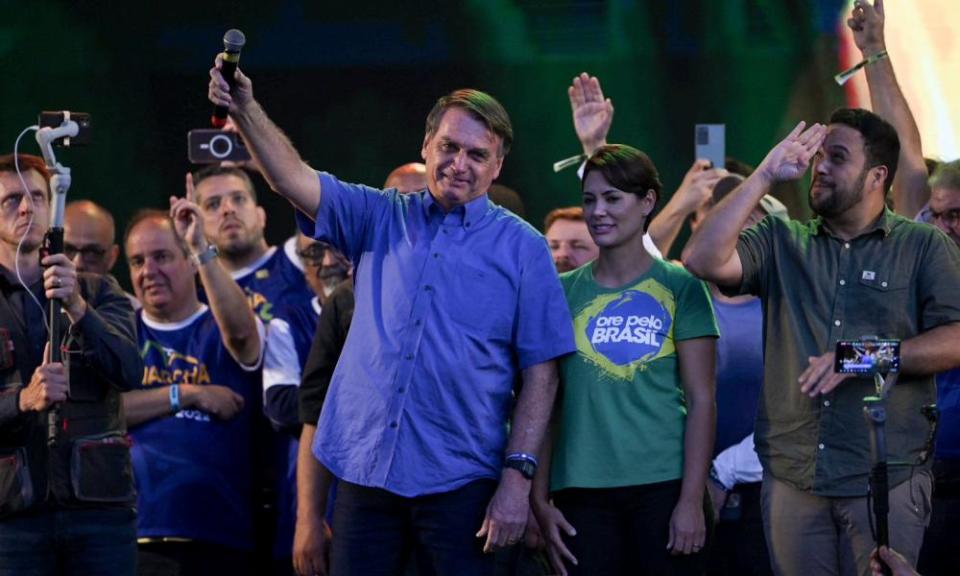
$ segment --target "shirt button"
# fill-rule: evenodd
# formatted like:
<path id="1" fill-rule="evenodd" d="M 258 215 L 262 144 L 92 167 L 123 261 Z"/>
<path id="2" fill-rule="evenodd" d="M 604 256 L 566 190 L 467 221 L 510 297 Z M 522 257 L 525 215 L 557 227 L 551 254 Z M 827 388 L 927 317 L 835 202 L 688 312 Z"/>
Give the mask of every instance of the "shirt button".
<path id="1" fill-rule="evenodd" d="M 818 444 L 818 450 L 823 450 L 825 449 L 825 445 L 822 443 Z"/>
<path id="2" fill-rule="evenodd" d="M 428 292 L 432 290 L 432 285 L 425 285 L 424 288 L 424 290 Z"/>
<path id="3" fill-rule="evenodd" d="M 845 249 L 849 249 L 850 248 L 850 244 L 848 243 L 844 243 L 844 247 Z"/>
<path id="4" fill-rule="evenodd" d="M 406 353 L 404 357 L 408 360 L 412 360 L 414 356 L 412 353 Z"/>
<path id="5" fill-rule="evenodd" d="M 831 406 L 830 405 L 830 401 L 829 400 L 825 400 L 824 402 L 824 406 L 827 407 Z"/>
<path id="6" fill-rule="evenodd" d="M 402 394 L 403 393 L 405 392 L 405 388 L 402 387 L 398 389 L 398 393 Z"/>
<path id="7" fill-rule="evenodd" d="M 839 282 L 839 283 L 841 286 L 845 286 L 845 280 L 843 279 L 842 278 Z"/>
<path id="8" fill-rule="evenodd" d="M 886 281 L 882 281 L 884 282 L 881 282 L 881 286 L 883 287 L 887 287 L 887 285 L 888 285 Z"/>
<path id="9" fill-rule="evenodd" d="M 421 324 L 421 320 L 418 319 L 414 321 L 415 326 L 420 326 Z"/>
<path id="10" fill-rule="evenodd" d="M 435 253 L 437 252 L 433 253 L 433 257 L 436 259 L 440 257 L 439 253 Z"/>
<path id="11" fill-rule="evenodd" d="M 834 325 L 838 327 L 841 325 L 841 321 L 838 319 L 839 320 L 835 320 Z"/>
<path id="12" fill-rule="evenodd" d="M 389 423 L 390 428 L 397 428 L 398 425 L 396 421 L 393 421 Z"/>
<path id="13" fill-rule="evenodd" d="M 442 229 L 442 233 L 444 234 L 448 234 L 448 231 L 446 229 Z"/>

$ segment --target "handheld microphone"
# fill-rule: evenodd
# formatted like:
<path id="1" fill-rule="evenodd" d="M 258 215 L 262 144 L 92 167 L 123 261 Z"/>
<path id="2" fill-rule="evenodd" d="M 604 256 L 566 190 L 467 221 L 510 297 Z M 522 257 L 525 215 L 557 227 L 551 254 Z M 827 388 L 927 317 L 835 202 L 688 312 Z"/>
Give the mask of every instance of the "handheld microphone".
<path id="1" fill-rule="evenodd" d="M 234 77 L 239 61 L 241 50 L 245 43 L 245 36 L 243 32 L 237 29 L 230 29 L 225 34 L 223 38 L 224 47 L 221 71 L 222 75 L 227 82 L 231 91 L 234 87 Z M 212 125 L 217 128 L 222 128 L 226 123 L 228 112 L 228 107 L 216 105 L 211 120 Z"/>

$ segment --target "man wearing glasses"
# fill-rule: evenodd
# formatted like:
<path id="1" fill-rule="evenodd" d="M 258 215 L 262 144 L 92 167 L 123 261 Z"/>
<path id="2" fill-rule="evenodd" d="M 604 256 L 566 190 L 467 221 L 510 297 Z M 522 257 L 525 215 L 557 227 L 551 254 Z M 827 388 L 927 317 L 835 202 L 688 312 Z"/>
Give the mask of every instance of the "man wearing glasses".
<path id="1" fill-rule="evenodd" d="M 100 274 L 109 274 L 116 262 L 120 250 L 115 241 L 115 224 L 112 215 L 102 207 L 88 200 L 70 202 L 66 207 L 64 223 L 64 251 L 69 259 L 74 261 L 78 271 Z"/>

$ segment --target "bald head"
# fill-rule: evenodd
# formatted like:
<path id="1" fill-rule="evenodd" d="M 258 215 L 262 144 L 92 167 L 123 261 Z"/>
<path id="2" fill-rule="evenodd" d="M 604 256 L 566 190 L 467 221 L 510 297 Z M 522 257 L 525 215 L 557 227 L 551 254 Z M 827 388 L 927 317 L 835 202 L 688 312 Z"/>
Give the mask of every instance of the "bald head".
<path id="1" fill-rule="evenodd" d="M 64 214 L 64 238 L 65 252 L 76 264 L 79 271 L 107 274 L 115 264 L 120 248 L 115 244 L 115 224 L 112 215 L 102 207 L 88 200 L 81 200 L 68 203 Z"/>
<path id="2" fill-rule="evenodd" d="M 401 194 L 405 194 L 425 189 L 427 187 L 426 168 L 424 164 L 415 162 L 402 165 L 393 170 L 389 175 L 384 185 L 384 189 L 391 188 L 397 188 Z"/>

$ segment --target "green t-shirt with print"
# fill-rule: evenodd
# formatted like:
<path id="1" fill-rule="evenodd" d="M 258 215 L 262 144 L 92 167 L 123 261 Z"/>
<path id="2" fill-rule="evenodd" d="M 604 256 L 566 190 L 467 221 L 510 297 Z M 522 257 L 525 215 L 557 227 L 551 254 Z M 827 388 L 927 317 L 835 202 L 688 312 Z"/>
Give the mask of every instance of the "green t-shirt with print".
<path id="1" fill-rule="evenodd" d="M 680 377 L 676 342 L 695 338 L 719 336 L 708 288 L 682 267 L 656 259 L 646 273 L 621 288 L 603 288 L 593 280 L 592 263 L 560 276 L 574 321 L 577 352 L 561 360 L 561 387 L 557 433 L 554 443 L 551 473 L 551 491 L 569 488 L 604 488 L 640 485 L 682 478 L 683 466 L 683 443 L 686 414 L 685 398 Z"/>

